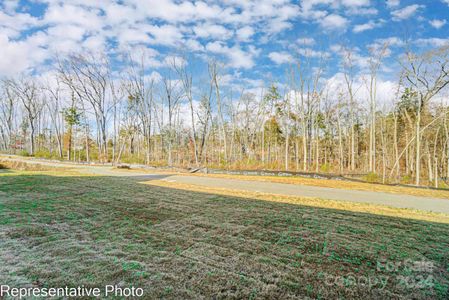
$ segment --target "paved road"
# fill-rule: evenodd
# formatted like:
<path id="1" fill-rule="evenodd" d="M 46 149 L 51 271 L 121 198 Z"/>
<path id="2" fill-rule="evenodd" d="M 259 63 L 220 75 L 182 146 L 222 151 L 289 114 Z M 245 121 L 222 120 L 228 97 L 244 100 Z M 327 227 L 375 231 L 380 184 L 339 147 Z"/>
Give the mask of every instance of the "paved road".
<path id="1" fill-rule="evenodd" d="M 437 212 L 449 214 L 449 200 L 444 199 L 424 197 L 377 192 L 350 190 L 300 185 L 251 181 L 247 181 L 231 179 L 173 175 L 166 180 L 175 181 L 181 183 L 201 185 L 209 187 L 215 187 L 266 193 L 293 196 L 302 196 L 344 201 L 368 203 L 385 205 L 400 208 L 408 208 L 420 210 Z"/>
<path id="2" fill-rule="evenodd" d="M 61 167 L 67 167 L 78 170 L 83 173 L 110 176 L 120 176 L 141 181 L 145 181 L 165 178 L 167 180 L 188 184 L 200 185 L 210 187 L 226 188 L 230 189 L 293 196 L 299 196 L 314 197 L 333 200 L 367 203 L 377 204 L 400 208 L 407 208 L 449 214 L 449 199 L 444 199 L 377 192 L 339 189 L 300 185 L 266 182 L 248 181 L 232 179 L 204 177 L 184 175 L 173 175 L 151 174 L 151 171 L 128 171 L 112 170 L 110 166 L 96 166 L 80 165 L 42 161 L 33 161 L 33 163 L 39 163 L 45 165 Z M 16 160 L 23 160 L 18 158 L 10 158 Z M 24 160 L 23 161 L 30 162 L 30 160 Z"/>

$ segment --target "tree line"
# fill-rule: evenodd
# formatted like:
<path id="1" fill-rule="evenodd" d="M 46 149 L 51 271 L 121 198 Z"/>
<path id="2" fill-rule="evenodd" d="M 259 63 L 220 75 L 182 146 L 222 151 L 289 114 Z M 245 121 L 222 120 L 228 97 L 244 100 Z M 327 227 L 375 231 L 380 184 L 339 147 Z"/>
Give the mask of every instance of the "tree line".
<path id="1" fill-rule="evenodd" d="M 384 63 L 389 48 L 385 45 L 371 52 L 366 71 L 361 82 L 353 51 L 343 48 L 340 68 L 343 81 L 336 83 L 324 77 L 326 66 L 324 59 L 314 65 L 308 60 L 294 62 L 287 68 L 284 83 L 270 82 L 256 93 L 243 90 L 230 93 L 226 86 L 221 65 L 216 61 L 209 61 L 204 80 L 195 81 L 185 59 L 178 57 L 166 57 L 167 71 L 161 76 L 151 76 L 152 69 L 145 61 L 145 55 L 126 55 L 122 63 L 125 67 L 119 72 L 113 68 L 110 57 L 104 54 L 72 54 L 56 58 L 53 72 L 48 76 L 20 76 L 2 79 L 0 89 L 0 148 L 1 152 L 86 162 L 136 163 L 159 166 L 206 167 L 233 169 L 266 169 L 363 175 L 368 180 L 393 183 L 399 182 L 444 187 L 449 180 L 449 108 L 445 92 L 449 81 L 449 47 L 443 47 L 418 54 L 406 50 L 401 57 L 395 87 L 388 102 L 378 100 L 378 74 Z"/>

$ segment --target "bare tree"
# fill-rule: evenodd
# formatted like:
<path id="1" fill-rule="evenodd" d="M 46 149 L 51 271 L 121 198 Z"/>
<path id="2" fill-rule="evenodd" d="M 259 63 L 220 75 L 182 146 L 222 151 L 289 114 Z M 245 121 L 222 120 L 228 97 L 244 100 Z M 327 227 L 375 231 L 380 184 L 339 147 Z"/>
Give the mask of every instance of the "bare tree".
<path id="1" fill-rule="evenodd" d="M 416 111 L 416 120 L 415 124 L 416 128 L 415 133 L 416 148 L 415 161 L 416 166 L 415 175 L 415 184 L 420 185 L 421 155 L 421 116 L 424 108 L 432 98 L 436 95 L 445 87 L 449 84 L 449 47 L 447 46 L 431 51 L 427 52 L 421 55 L 417 55 L 410 52 L 406 55 L 406 62 L 404 63 L 405 77 L 410 85 L 418 94 L 417 100 L 418 100 Z"/>
<path id="2" fill-rule="evenodd" d="M 191 139 L 193 144 L 194 149 L 194 153 L 195 165 L 198 166 L 199 162 L 199 157 L 197 143 L 197 135 L 195 121 L 195 111 L 193 101 L 193 94 L 192 90 L 193 88 L 193 84 L 192 75 L 187 71 L 186 66 L 186 62 L 182 59 L 173 57 L 171 63 L 172 67 L 175 69 L 181 81 L 184 92 L 184 96 L 188 99 L 189 103 L 191 119 L 192 135 Z"/>
<path id="3" fill-rule="evenodd" d="M 224 159 L 226 165 L 228 161 L 227 137 L 223 113 L 222 100 L 220 92 L 219 80 L 219 76 L 217 68 L 218 68 L 218 63 L 215 61 L 213 61 L 209 63 L 209 74 L 213 83 L 215 88 L 217 105 L 218 115 L 219 124 L 222 135 L 222 137 L 224 148 Z"/>
<path id="4" fill-rule="evenodd" d="M 384 43 L 381 47 L 375 47 L 371 49 L 370 48 L 371 56 L 369 59 L 369 78 L 367 83 L 368 87 L 370 102 L 370 124 L 369 128 L 370 132 L 369 137 L 369 151 L 368 155 L 369 159 L 369 172 L 376 172 L 376 115 L 377 93 L 377 75 L 383 59 L 387 52 L 387 48 L 388 44 Z"/>
<path id="5" fill-rule="evenodd" d="M 9 80 L 8 84 L 12 89 L 16 96 L 21 102 L 25 111 L 26 121 L 30 127 L 30 154 L 34 156 L 35 150 L 35 140 L 36 130 L 38 122 L 38 118 L 40 114 L 43 107 L 43 103 L 41 95 L 41 89 L 35 79 L 31 78 L 23 78 L 19 80 Z"/>
<path id="6" fill-rule="evenodd" d="M 61 116 L 62 108 L 62 97 L 61 92 L 62 94 L 62 89 L 61 85 L 60 78 L 56 76 L 54 84 L 47 82 L 44 88 L 46 92 L 46 100 L 44 104 L 47 108 L 49 112 L 50 117 L 55 133 L 58 149 L 58 154 L 61 159 L 63 156 L 62 128 Z"/>
<path id="7" fill-rule="evenodd" d="M 176 80 L 172 80 L 170 75 L 162 79 L 162 87 L 163 91 L 162 95 L 164 103 L 167 107 L 168 117 L 167 138 L 168 152 L 168 165 L 171 166 L 173 165 L 173 145 L 175 137 L 175 121 L 176 113 L 179 107 L 180 101 L 182 97 L 182 93 L 180 87 L 180 82 Z"/>
<path id="8" fill-rule="evenodd" d="M 16 102 L 17 100 L 15 94 L 10 86 L 7 81 L 2 81 L 2 94 L 0 97 L 0 121 L 3 125 L 1 127 L 1 132 L 3 139 L 5 150 L 14 151 L 13 143 L 15 142 L 14 133 L 14 120 L 16 117 Z"/>
<path id="9" fill-rule="evenodd" d="M 59 63 L 59 71 L 64 81 L 77 96 L 82 101 L 87 101 L 93 110 L 97 126 L 99 146 L 102 161 L 106 161 L 108 156 L 107 143 L 107 119 L 108 115 L 113 108 L 115 104 L 108 103 L 107 100 L 110 76 L 109 64 L 108 60 L 104 54 L 96 56 L 92 54 L 86 55 L 76 54 L 72 54 L 64 61 Z"/>

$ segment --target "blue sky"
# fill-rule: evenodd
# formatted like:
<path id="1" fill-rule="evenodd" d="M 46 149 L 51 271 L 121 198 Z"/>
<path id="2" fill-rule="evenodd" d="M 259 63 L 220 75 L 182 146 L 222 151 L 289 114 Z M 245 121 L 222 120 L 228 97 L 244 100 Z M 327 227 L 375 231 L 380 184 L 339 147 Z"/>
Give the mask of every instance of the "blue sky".
<path id="1" fill-rule="evenodd" d="M 164 73 L 168 56 L 186 56 L 198 78 L 208 75 L 204 63 L 214 57 L 223 63 L 222 76 L 224 83 L 245 86 L 251 88 L 271 80 L 285 81 L 285 71 L 291 62 L 309 60 L 313 66 L 320 61 L 326 65 L 325 76 L 329 78 L 339 72 L 339 63 L 343 47 L 353 50 L 358 72 L 363 73 L 366 69 L 370 50 L 388 44 L 388 52 L 382 72 L 382 78 L 392 80 L 397 74 L 397 61 L 406 44 L 419 51 L 449 43 L 449 0 L 432 0 L 428 1 L 400 0 L 377 1 L 371 0 L 258 0 L 186 1 L 164 0 L 72 0 L 68 1 L 46 0 L 1 0 L 0 5 L 0 76 L 14 76 L 24 73 L 41 74 L 52 68 L 51 59 L 55 54 L 84 51 L 104 51 L 117 58 L 126 52 L 143 53 L 153 74 Z M 122 66 L 117 60 L 114 66 L 118 72 Z"/>

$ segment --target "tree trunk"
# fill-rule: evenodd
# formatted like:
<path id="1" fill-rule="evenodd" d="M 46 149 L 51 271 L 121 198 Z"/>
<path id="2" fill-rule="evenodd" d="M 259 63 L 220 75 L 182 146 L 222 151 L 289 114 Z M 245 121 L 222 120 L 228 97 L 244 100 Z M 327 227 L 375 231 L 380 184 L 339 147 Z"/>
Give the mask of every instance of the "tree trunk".
<path id="1" fill-rule="evenodd" d="M 416 124 L 416 147 L 415 152 L 416 150 L 416 155 L 415 160 L 416 158 L 415 165 L 415 185 L 419 186 L 420 184 L 420 163 L 421 159 L 420 155 L 421 141 L 420 124 L 421 116 L 420 108 L 418 108 Z"/>

